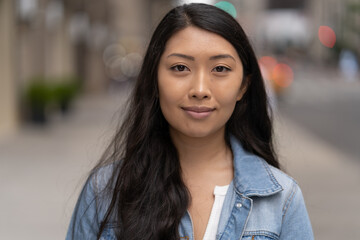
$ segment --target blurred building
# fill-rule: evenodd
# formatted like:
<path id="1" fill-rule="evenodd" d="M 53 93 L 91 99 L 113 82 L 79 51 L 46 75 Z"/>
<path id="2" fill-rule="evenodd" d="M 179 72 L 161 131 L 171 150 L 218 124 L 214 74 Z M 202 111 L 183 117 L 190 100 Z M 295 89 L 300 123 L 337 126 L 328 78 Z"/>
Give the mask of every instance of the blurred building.
<path id="1" fill-rule="evenodd" d="M 0 72 L 1 76 L 0 85 L 0 136 L 12 131 L 17 127 L 18 123 L 17 116 L 16 89 L 15 78 L 16 80 L 15 71 L 15 57 L 13 53 L 16 47 L 14 43 L 15 37 L 15 23 L 14 14 L 15 10 L 14 5 L 12 0 L 2 0 L 0 3 Z"/>
<path id="2" fill-rule="evenodd" d="M 239 21 L 243 24 L 245 29 L 250 35 L 258 52 L 262 54 L 281 54 L 294 57 L 306 58 L 307 61 L 323 64 L 331 63 L 336 64 L 341 50 L 348 49 L 356 54 L 359 59 L 360 53 L 359 43 L 360 39 L 360 0 L 319 0 L 315 1 L 303 0 L 296 1 L 276 0 L 261 0 L 257 1 L 245 0 L 233 1 L 239 12 L 238 17 Z M 319 39 L 319 26 L 327 26 L 333 30 L 335 34 L 335 45 L 330 48 L 322 45 Z"/>
<path id="3" fill-rule="evenodd" d="M 360 0 L 320 0 L 316 1 L 309 1 L 308 7 L 308 11 L 312 21 L 313 27 L 317 28 L 322 25 L 328 26 L 333 29 L 336 35 L 336 42 L 333 51 L 329 51 L 318 43 L 313 46 L 311 53 L 314 59 L 327 62 L 338 57 L 342 49 L 348 49 L 357 54 L 358 60 L 360 56 L 360 50 L 359 46 L 360 40 Z"/>
<path id="4" fill-rule="evenodd" d="M 136 77 L 141 63 L 144 51 L 155 26 L 169 9 L 176 5 L 191 1 L 177 0 L 17 0 L 0 0 L 0 72 L 2 76 L 0 83 L 0 136 L 17 128 L 21 122 L 21 109 L 24 105 L 23 95 L 33 76 L 42 76 L 51 81 L 58 81 L 65 76 L 78 76 L 85 92 L 102 92 L 107 90 L 110 86 Z M 237 18 L 248 34 L 258 54 L 263 55 L 276 54 L 304 58 L 316 62 L 336 61 L 337 54 L 343 49 L 349 49 L 359 56 L 360 24 L 360 0 L 319 0 L 315 1 L 303 0 L 296 1 L 278 0 L 230 0 L 237 10 Z M 321 25 L 327 25 L 335 31 L 337 40 L 333 49 L 326 48 L 318 42 L 317 30 Z M 213 5 L 215 0 L 202 1 Z"/>
<path id="5" fill-rule="evenodd" d="M 49 0 L 1 0 L 0 5 L 0 72 L 2 77 L 0 81 L 0 136 L 4 136 L 9 132 L 16 130 L 21 123 L 24 105 L 24 93 L 33 79 L 39 76 L 48 81 L 57 81 L 70 76 L 78 76 L 85 92 L 105 92 L 111 82 L 128 80 L 136 76 L 142 60 L 142 55 L 154 25 L 159 19 L 171 6 L 171 1 L 159 0 L 154 1 L 142 0 Z"/>

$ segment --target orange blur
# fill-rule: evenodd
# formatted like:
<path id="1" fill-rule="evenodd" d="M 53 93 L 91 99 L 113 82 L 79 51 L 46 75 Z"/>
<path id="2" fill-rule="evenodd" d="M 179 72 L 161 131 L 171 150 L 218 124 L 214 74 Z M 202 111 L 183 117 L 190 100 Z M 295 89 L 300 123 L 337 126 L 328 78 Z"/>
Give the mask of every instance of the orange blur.
<path id="1" fill-rule="evenodd" d="M 318 36 L 321 43 L 325 46 L 329 48 L 333 48 L 336 42 L 336 35 L 333 29 L 327 26 L 320 26 L 318 32 Z"/>
<path id="2" fill-rule="evenodd" d="M 277 94 L 279 94 L 289 87 L 293 81 L 294 77 L 293 71 L 290 66 L 284 63 L 278 63 L 278 62 L 274 57 L 268 56 L 264 56 L 259 59 L 259 63 L 262 73 L 263 77 L 265 81 L 270 81 L 271 84 Z"/>

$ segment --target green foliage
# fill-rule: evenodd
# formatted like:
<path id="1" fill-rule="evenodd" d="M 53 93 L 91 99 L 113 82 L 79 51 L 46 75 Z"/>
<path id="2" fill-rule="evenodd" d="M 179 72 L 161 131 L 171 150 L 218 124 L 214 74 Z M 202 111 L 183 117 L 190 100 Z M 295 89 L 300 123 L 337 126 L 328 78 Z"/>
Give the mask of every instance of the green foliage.
<path id="1" fill-rule="evenodd" d="M 62 112 L 65 113 L 69 110 L 71 103 L 79 91 L 79 81 L 75 78 L 68 78 L 66 79 L 62 79 L 62 81 L 58 81 L 58 83 L 54 84 L 53 89 L 53 99 L 56 105 L 59 106 Z"/>
<path id="2" fill-rule="evenodd" d="M 26 102 L 31 106 L 45 106 L 51 99 L 51 90 L 47 83 L 46 82 L 45 78 L 41 77 L 35 77 L 31 79 L 25 94 L 26 96 Z"/>
<path id="3" fill-rule="evenodd" d="M 360 13 L 360 3 L 356 2 L 352 2 L 347 4 L 347 8 L 348 12 L 352 12 L 356 14 Z"/>
<path id="4" fill-rule="evenodd" d="M 39 77 L 33 77 L 30 82 L 25 91 L 25 104 L 28 108 L 30 114 L 33 121 L 42 123 L 46 122 L 46 111 L 50 106 L 54 106 L 58 109 L 64 114 L 68 112 L 75 97 L 78 93 L 80 88 L 79 79 L 75 77 L 64 77 L 56 79 L 54 77 L 53 79 L 37 76 Z"/>

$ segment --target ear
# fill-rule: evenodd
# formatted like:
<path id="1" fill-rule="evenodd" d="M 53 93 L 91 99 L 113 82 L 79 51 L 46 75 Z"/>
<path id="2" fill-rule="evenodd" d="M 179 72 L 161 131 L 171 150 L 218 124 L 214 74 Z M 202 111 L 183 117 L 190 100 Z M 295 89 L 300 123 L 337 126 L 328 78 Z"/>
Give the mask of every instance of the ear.
<path id="1" fill-rule="evenodd" d="M 245 93 L 246 93 L 249 83 L 250 79 L 250 78 L 249 74 L 248 76 L 245 76 L 241 84 L 238 95 L 236 99 L 238 101 L 240 101 Z"/>
<path id="2" fill-rule="evenodd" d="M 236 100 L 239 101 L 241 100 L 246 91 L 246 87 L 241 86 L 238 93 Z"/>

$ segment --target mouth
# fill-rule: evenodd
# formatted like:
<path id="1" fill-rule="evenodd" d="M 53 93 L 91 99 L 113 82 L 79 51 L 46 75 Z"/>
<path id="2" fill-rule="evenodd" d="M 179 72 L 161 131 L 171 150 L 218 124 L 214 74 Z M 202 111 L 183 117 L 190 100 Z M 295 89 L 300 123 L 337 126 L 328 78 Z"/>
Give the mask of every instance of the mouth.
<path id="1" fill-rule="evenodd" d="M 182 107 L 182 108 L 191 118 L 198 119 L 204 119 L 211 115 L 215 108 L 213 108 L 202 106 L 192 106 L 188 107 Z"/>

